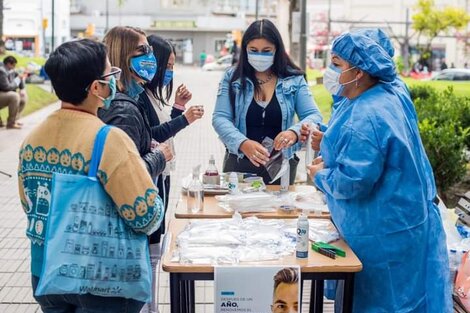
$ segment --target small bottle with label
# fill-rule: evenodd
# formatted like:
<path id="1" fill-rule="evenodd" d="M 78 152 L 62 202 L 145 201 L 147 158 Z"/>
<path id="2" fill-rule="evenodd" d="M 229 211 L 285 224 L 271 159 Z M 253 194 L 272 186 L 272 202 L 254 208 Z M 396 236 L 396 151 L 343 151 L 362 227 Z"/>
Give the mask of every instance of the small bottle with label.
<path id="1" fill-rule="evenodd" d="M 236 172 L 231 172 L 229 178 L 229 182 L 228 187 L 230 194 L 235 194 L 239 193 L 238 182 L 238 176 Z"/>
<path id="2" fill-rule="evenodd" d="M 297 230 L 296 253 L 296 258 L 303 259 L 309 258 L 308 257 L 309 234 L 309 225 L 307 216 L 305 212 L 301 212 L 303 213 L 299 216 L 297 223 Z"/>
<path id="3" fill-rule="evenodd" d="M 215 160 L 213 155 L 212 154 L 209 160 L 209 165 L 205 172 L 203 176 L 203 182 L 204 184 L 220 186 L 220 177 L 219 173 L 215 164 Z"/>
<path id="4" fill-rule="evenodd" d="M 187 192 L 187 209 L 192 213 L 196 213 L 203 210 L 204 202 L 204 186 L 200 180 L 199 175 L 200 165 L 194 167 L 193 172 L 192 179 L 188 187 Z"/>

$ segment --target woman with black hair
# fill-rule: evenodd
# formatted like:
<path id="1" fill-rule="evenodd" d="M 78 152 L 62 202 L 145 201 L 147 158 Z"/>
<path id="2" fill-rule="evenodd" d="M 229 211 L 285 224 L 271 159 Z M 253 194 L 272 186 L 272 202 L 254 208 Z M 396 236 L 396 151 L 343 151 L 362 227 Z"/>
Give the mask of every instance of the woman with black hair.
<path id="1" fill-rule="evenodd" d="M 294 184 L 298 159 L 294 153 L 300 148 L 300 128 L 303 123 L 319 123 L 323 119 L 312 97 L 309 87 L 304 78 L 305 74 L 299 67 L 295 65 L 286 52 L 279 32 L 271 21 L 264 19 L 252 23 L 243 35 L 240 53 L 240 58 L 237 65 L 227 71 L 219 86 L 218 95 L 212 121 L 213 126 L 227 149 L 223 167 L 223 172 L 243 172 L 254 173 L 262 177 L 267 184 L 272 180 L 264 167 L 270 156 L 267 149 L 261 144 L 266 137 L 274 139 L 274 149 L 279 150 L 284 149 L 284 156 L 290 160 L 290 184 Z M 294 123 L 295 114 L 299 119 L 299 123 Z"/>
<path id="2" fill-rule="evenodd" d="M 193 106 L 189 108 L 184 112 L 186 104 L 192 99 L 192 93 L 182 84 L 176 89 L 175 102 L 172 107 L 171 114 L 168 114 L 166 109 L 169 105 L 169 101 L 173 91 L 173 72 L 176 56 L 174 47 L 170 42 L 161 37 L 154 35 L 147 36 L 148 44 L 153 48 L 153 53 L 157 61 L 157 71 L 153 79 L 144 85 L 145 89 L 139 96 L 138 104 L 140 108 L 145 114 L 152 129 L 152 139 L 159 143 L 166 143 L 171 149 L 173 157 L 175 155 L 173 137 L 180 131 L 204 115 L 204 111 L 202 106 Z M 161 239 L 161 235 L 165 233 L 165 218 L 161 226 L 158 231 L 152 234 L 149 238 L 152 269 L 154 272 L 152 288 L 154 289 L 153 296 L 158 289 L 156 285 L 156 269 L 161 256 L 160 245 Z M 159 195 L 163 200 L 166 212 L 168 206 L 170 185 L 170 177 L 171 171 L 174 167 L 174 160 L 167 162 L 165 169 L 158 177 L 156 184 L 158 188 Z M 146 305 L 140 313 L 152 313 L 157 311 L 154 299 L 151 303 Z"/>
<path id="3" fill-rule="evenodd" d="M 187 126 L 203 116 L 204 111 L 202 106 L 193 106 L 184 112 L 186 104 L 192 99 L 192 94 L 182 83 L 176 90 L 175 100 L 171 112 L 171 116 L 167 112 L 165 106 L 169 106 L 169 101 L 173 91 L 173 70 L 176 57 L 174 48 L 170 42 L 156 35 L 146 37 L 152 49 L 158 64 L 156 73 L 152 80 L 145 84 L 145 91 L 141 93 L 138 102 L 140 107 L 145 113 L 152 128 L 152 138 L 159 143 L 165 142 L 171 147 L 174 157 L 174 147 L 173 138 L 176 134 Z M 158 178 L 158 185 L 161 196 L 167 207 L 170 182 L 170 170 L 173 166 L 173 161 L 169 161 L 163 173 Z"/>

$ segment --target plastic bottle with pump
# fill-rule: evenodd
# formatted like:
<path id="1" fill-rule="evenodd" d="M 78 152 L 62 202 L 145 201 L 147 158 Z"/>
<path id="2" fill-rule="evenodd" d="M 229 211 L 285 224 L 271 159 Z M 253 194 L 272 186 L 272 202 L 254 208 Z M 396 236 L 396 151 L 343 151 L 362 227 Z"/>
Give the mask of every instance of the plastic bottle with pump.
<path id="1" fill-rule="evenodd" d="M 199 176 L 200 170 L 200 165 L 193 168 L 193 172 L 192 179 L 188 187 L 187 192 L 187 209 L 192 213 L 196 213 L 202 211 L 204 206 L 204 187 L 201 181 Z"/>
<path id="2" fill-rule="evenodd" d="M 302 213 L 299 217 L 297 223 L 297 230 L 296 253 L 296 258 L 303 259 L 304 259 L 308 258 L 309 234 L 309 226 L 308 219 L 307 215 L 305 211 L 302 211 Z"/>
<path id="3" fill-rule="evenodd" d="M 220 177 L 219 173 L 215 164 L 215 160 L 213 155 L 212 154 L 209 160 L 209 165 L 206 170 L 203 176 L 203 182 L 204 184 L 220 186 Z"/>

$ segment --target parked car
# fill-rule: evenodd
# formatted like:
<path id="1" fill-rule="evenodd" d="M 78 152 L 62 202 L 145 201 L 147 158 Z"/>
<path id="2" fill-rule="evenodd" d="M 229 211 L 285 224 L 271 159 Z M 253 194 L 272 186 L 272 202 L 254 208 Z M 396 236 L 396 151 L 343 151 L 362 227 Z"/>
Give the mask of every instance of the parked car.
<path id="1" fill-rule="evenodd" d="M 432 80 L 457 81 L 470 81 L 470 69 L 445 69 L 432 78 Z"/>
<path id="2" fill-rule="evenodd" d="M 232 64 L 232 55 L 227 55 L 220 58 L 213 62 L 204 64 L 202 68 L 203 70 L 208 71 L 223 71 L 230 67 Z"/>

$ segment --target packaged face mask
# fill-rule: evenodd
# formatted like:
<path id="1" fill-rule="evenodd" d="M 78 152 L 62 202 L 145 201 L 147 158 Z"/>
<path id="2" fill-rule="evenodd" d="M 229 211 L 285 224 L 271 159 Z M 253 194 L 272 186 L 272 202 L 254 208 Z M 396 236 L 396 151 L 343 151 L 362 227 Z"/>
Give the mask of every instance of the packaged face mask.
<path id="1" fill-rule="evenodd" d="M 274 140 L 266 136 L 261 144 L 267 149 L 270 154 L 270 160 L 264 165 L 270 177 L 272 182 L 280 178 L 288 168 L 288 165 L 283 163 L 284 158 L 281 150 L 274 150 Z M 288 160 L 287 161 L 288 164 Z"/>

